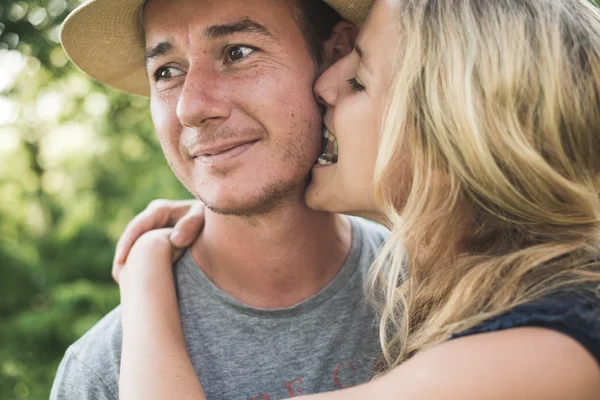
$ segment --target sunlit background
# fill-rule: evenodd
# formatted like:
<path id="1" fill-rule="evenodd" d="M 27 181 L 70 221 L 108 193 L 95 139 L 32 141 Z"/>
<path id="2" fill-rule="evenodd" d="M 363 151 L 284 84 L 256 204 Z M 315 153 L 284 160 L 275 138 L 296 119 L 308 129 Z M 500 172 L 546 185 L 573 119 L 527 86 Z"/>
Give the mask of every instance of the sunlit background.
<path id="1" fill-rule="evenodd" d="M 152 127 L 146 98 L 124 95 L 95 83 L 71 65 L 59 44 L 59 24 L 79 2 L 71 0 L 36 0 L 22 1 L 0 0 L 0 400 L 23 399 L 47 399 L 57 366 L 66 348 L 118 303 L 118 291 L 110 276 L 114 245 L 125 224 L 153 198 L 185 198 L 190 196 L 173 176 L 164 159 Z"/>
<path id="2" fill-rule="evenodd" d="M 57 366 L 66 348 L 118 303 L 118 290 L 110 276 L 114 245 L 125 224 L 153 198 L 189 198 L 188 194 L 173 176 L 164 159 L 153 130 L 145 98 L 124 95 L 95 83 L 71 65 L 59 44 L 60 22 L 81 2 L 73 0 L 0 0 L 0 400 L 25 399 L 47 399 Z"/>

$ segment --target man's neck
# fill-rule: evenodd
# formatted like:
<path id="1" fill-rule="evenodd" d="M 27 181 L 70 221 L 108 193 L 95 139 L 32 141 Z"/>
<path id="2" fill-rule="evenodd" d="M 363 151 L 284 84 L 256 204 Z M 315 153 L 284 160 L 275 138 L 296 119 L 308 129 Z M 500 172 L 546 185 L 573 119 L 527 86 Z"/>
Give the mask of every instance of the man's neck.
<path id="1" fill-rule="evenodd" d="M 191 249 L 193 258 L 210 280 L 222 290 L 243 303 L 257 308 L 270 309 L 289 307 L 306 299 L 318 292 L 332 280 L 342 267 L 350 250 L 352 236 L 350 223 L 347 218 L 338 215 L 310 210 L 304 204 L 280 209 L 270 214 L 247 218 L 218 215 L 207 210 L 205 229 Z"/>

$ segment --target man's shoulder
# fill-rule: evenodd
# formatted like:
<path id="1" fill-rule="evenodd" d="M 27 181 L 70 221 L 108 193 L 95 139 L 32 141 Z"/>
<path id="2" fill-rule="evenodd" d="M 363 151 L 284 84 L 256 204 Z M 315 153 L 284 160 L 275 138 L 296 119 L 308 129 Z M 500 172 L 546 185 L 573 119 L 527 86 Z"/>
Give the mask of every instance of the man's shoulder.
<path id="1" fill-rule="evenodd" d="M 352 247 L 349 260 L 357 264 L 362 272 L 365 280 L 367 272 L 379 253 L 390 233 L 388 229 L 379 224 L 369 220 L 357 217 L 349 217 L 352 224 Z"/>
<path id="2" fill-rule="evenodd" d="M 118 384 L 121 352 L 122 330 L 120 308 L 119 306 L 105 316 L 79 339 L 68 348 L 57 372 L 52 391 L 51 399 L 67 399 L 71 398 L 94 399 L 115 399 L 118 392 Z"/>
<path id="3" fill-rule="evenodd" d="M 122 331 L 120 305 L 106 315 L 91 328 L 79 339 L 71 345 L 71 351 L 77 354 L 78 358 L 92 366 L 98 362 L 103 364 L 109 361 L 120 361 L 122 337 Z"/>

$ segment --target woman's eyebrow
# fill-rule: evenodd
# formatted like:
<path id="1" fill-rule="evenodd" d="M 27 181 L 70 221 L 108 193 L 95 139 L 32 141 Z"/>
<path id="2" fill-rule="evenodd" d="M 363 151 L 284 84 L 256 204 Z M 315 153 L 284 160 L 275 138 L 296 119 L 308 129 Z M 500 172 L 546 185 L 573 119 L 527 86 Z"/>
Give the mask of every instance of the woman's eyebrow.
<path id="1" fill-rule="evenodd" d="M 359 57 L 362 63 L 365 65 L 366 69 L 370 71 L 368 63 L 368 59 L 367 55 L 364 51 L 362 47 L 360 46 L 358 42 L 356 42 L 355 45 L 355 50 Z"/>

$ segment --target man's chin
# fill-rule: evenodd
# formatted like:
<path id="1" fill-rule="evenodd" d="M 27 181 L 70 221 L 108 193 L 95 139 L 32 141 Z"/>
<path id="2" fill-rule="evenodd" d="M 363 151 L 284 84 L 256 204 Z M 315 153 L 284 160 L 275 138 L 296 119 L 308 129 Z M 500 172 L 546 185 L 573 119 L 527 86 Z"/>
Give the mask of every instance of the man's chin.
<path id="1" fill-rule="evenodd" d="M 206 206 L 209 210 L 217 214 L 226 216 L 249 217 L 258 216 L 268 214 L 282 208 L 287 204 L 293 204 L 292 200 L 298 189 L 296 184 L 286 183 L 278 185 L 274 185 L 264 190 L 260 194 L 243 198 L 239 197 L 234 199 L 211 199 L 201 196 L 197 196 Z"/>
<path id="2" fill-rule="evenodd" d="M 242 217 L 248 217 L 260 215 L 270 212 L 274 208 L 267 205 L 262 206 L 250 204 L 237 205 L 225 206 L 216 205 L 213 203 L 208 202 L 204 202 L 207 208 L 212 212 L 216 214 L 225 216 Z"/>

